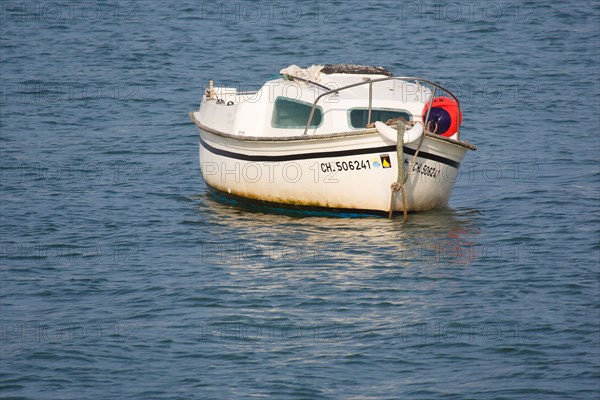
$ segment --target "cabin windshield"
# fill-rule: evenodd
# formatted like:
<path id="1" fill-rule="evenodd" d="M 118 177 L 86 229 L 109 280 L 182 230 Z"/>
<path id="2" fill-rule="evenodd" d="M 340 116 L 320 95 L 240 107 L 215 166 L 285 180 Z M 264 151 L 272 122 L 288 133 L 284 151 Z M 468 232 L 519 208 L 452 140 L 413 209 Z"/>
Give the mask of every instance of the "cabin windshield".
<path id="1" fill-rule="evenodd" d="M 277 97 L 275 101 L 271 124 L 275 128 L 305 128 L 308 119 L 312 108 L 312 104 L 307 103 L 293 99 L 282 97 Z M 323 116 L 322 107 L 316 107 L 312 120 L 309 127 L 311 128 L 315 128 L 322 124 Z"/>
<path id="2" fill-rule="evenodd" d="M 390 119 L 393 119 L 401 117 L 409 121 L 411 120 L 411 114 L 406 111 L 396 110 L 376 109 L 372 109 L 371 114 L 371 122 L 376 121 L 380 121 L 385 122 Z M 353 109 L 349 111 L 350 119 L 350 123 L 351 127 L 356 128 L 365 128 L 368 123 L 368 109 Z"/>

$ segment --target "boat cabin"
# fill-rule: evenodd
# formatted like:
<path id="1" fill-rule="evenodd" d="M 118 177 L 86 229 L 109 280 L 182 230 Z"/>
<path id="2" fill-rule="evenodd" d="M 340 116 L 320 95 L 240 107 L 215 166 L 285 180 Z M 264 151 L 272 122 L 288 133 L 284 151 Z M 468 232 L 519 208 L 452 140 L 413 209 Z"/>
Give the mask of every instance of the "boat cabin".
<path id="1" fill-rule="evenodd" d="M 391 74 L 381 67 L 356 67 L 344 65 L 323 66 L 302 69 L 293 66 L 281 71 L 281 77 L 267 81 L 258 91 L 240 92 L 235 88 L 209 86 L 202 99 L 198 120 L 208 128 L 229 134 L 258 137 L 281 137 L 322 134 L 363 130 L 372 122 L 401 117 L 408 121 L 421 120 L 424 108 L 433 94 L 430 88 L 419 83 L 390 78 Z M 356 85 L 340 91 L 335 89 Z"/>

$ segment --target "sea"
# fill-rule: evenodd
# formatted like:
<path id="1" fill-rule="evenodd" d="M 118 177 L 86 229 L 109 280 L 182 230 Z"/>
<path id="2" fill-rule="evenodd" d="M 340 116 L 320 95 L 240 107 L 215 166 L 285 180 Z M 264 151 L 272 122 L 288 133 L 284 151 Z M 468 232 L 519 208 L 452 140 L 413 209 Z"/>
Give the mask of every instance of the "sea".
<path id="1" fill-rule="evenodd" d="M 600 2 L 589 0 L 555 1 L 199 1 L 1 0 L 0 5 L 0 236 L 0 398 L 16 399 L 598 399 L 600 395 Z M 479 146 L 465 157 L 448 207 L 389 219 L 384 215 L 280 209 L 227 200 L 210 194 L 200 172 L 197 129 L 189 119 L 209 83 L 252 91 L 287 66 L 338 63 L 384 66 L 396 75 L 421 76 L 450 88 L 462 102 L 461 138 Z"/>

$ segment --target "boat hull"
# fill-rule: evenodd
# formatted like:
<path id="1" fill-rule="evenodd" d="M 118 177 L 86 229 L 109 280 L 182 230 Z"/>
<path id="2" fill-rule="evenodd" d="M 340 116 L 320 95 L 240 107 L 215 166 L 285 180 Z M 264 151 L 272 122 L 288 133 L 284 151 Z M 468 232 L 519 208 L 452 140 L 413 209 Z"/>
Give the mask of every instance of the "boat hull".
<path id="1" fill-rule="evenodd" d="M 243 137 L 235 138 L 200 128 L 199 157 L 203 178 L 212 189 L 232 195 L 264 202 L 301 206 L 351 210 L 389 211 L 391 203 L 394 211 L 403 211 L 402 197 L 399 192 L 391 202 L 391 184 L 398 179 L 398 160 L 395 144 L 375 133 L 370 134 L 299 140 L 288 140 L 258 141 Z M 454 143 L 426 136 L 419 147 L 419 141 L 404 145 L 404 165 L 408 173 L 405 187 L 407 211 L 421 211 L 445 206 L 448 202 L 458 173 L 458 169 L 467 149 Z"/>

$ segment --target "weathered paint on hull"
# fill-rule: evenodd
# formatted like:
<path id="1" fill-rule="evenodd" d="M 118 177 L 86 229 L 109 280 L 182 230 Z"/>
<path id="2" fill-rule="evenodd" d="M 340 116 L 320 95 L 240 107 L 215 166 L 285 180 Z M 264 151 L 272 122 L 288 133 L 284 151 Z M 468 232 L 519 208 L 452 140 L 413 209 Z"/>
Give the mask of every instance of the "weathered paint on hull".
<path id="1" fill-rule="evenodd" d="M 260 201 L 298 206 L 354 210 L 389 211 L 391 184 L 396 181 L 398 164 L 394 145 L 386 142 L 378 135 L 374 135 L 288 142 L 258 142 L 237 140 L 220 136 L 201 130 L 199 153 L 202 173 L 207 184 L 219 191 L 237 196 Z M 466 148 L 427 137 L 422 144 L 414 164 L 412 162 L 417 143 L 406 146 L 405 166 L 411 165 L 405 189 L 408 211 L 421 211 L 445 206 L 448 202 L 457 176 L 457 169 L 466 152 Z M 402 198 L 398 192 L 393 207 L 395 211 L 402 211 Z"/>

